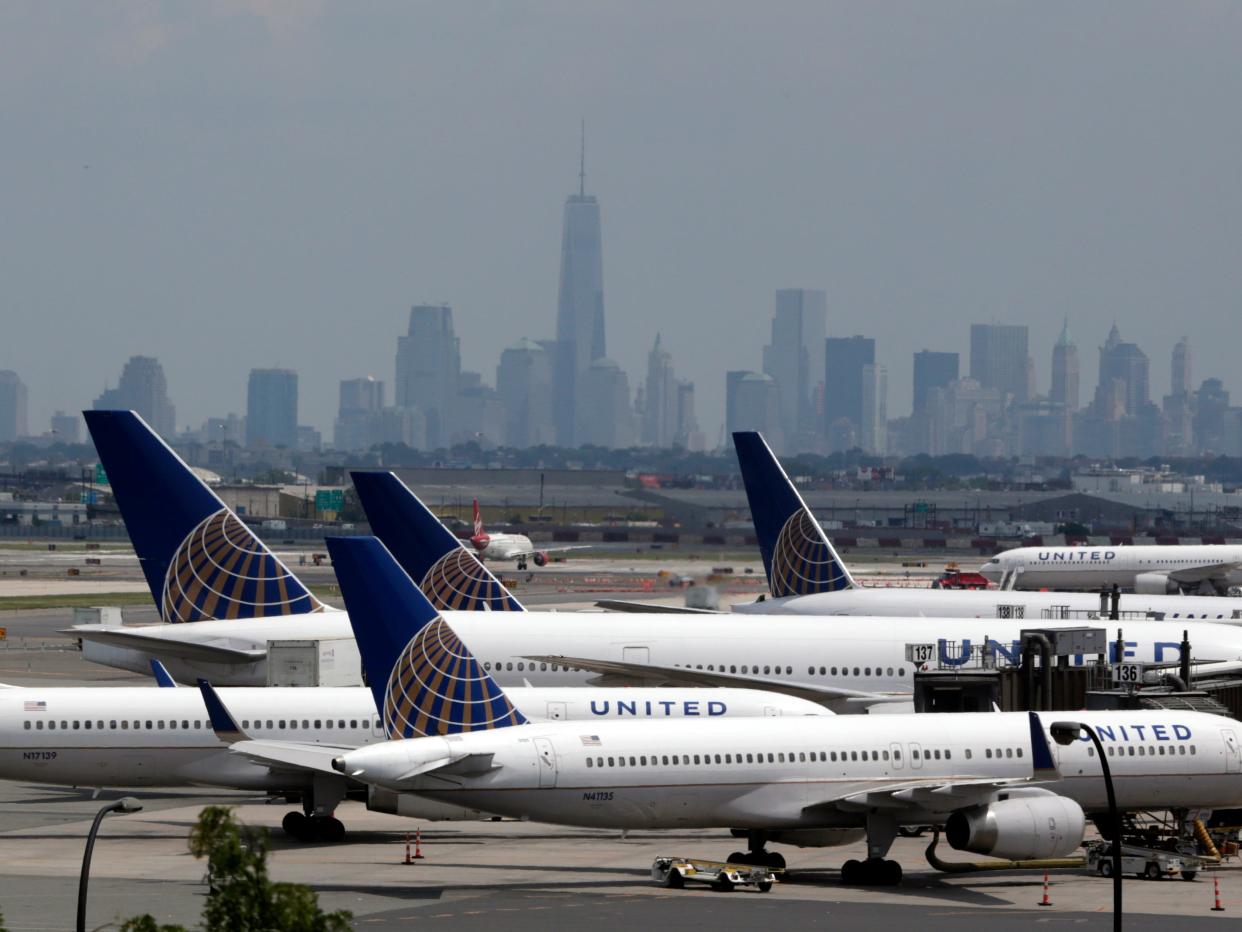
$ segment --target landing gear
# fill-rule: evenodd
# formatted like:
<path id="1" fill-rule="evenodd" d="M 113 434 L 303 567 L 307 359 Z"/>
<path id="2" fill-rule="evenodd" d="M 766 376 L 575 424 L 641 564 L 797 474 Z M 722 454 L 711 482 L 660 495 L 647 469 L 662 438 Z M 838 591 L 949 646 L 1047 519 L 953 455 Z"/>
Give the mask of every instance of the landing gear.
<path id="1" fill-rule="evenodd" d="M 526 557 L 518 557 L 516 567 L 518 571 L 526 571 L 528 566 Z"/>
<path id="2" fill-rule="evenodd" d="M 843 884 L 851 885 L 895 886 L 901 883 L 903 873 L 900 864 L 885 857 L 898 833 L 898 825 L 894 817 L 887 813 L 874 812 L 868 814 L 866 822 L 868 858 L 862 862 L 852 858 L 844 864 L 841 871 Z"/>
<path id="3" fill-rule="evenodd" d="M 728 863 L 767 867 L 774 870 L 786 871 L 786 861 L 780 853 L 766 850 L 767 833 L 762 830 L 733 830 L 734 837 L 747 837 L 749 851 L 745 852 L 734 852 L 728 856 Z M 781 879 L 788 875 L 782 874 Z"/>
<path id="4" fill-rule="evenodd" d="M 338 843 L 345 838 L 345 826 L 332 813 L 345 796 L 345 780 L 316 774 L 310 788 L 302 797 L 302 812 L 288 812 L 282 821 L 282 830 L 291 837 L 304 842 Z"/>
<path id="5" fill-rule="evenodd" d="M 303 842 L 314 842 L 337 843 L 343 840 L 345 835 L 345 827 L 340 820 L 332 816 L 308 816 L 295 810 L 286 814 L 282 822 L 282 829 L 289 836 Z"/>
<path id="6" fill-rule="evenodd" d="M 841 874 L 843 883 L 850 885 L 895 886 L 901 883 L 903 872 L 898 862 L 881 858 L 869 858 L 863 861 L 849 859 L 842 867 Z"/>

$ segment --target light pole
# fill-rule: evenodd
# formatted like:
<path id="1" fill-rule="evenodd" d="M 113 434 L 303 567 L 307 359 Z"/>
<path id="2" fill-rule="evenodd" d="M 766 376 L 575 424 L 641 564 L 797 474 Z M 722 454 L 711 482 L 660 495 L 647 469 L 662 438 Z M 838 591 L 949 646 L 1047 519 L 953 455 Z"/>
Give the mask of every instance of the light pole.
<path id="1" fill-rule="evenodd" d="M 1104 747 L 1094 729 L 1085 723 L 1070 721 L 1053 722 L 1050 728 L 1051 736 L 1059 745 L 1068 746 L 1078 739 L 1084 732 L 1093 743 L 1100 761 L 1106 789 L 1112 840 L 1112 863 L 1114 930 L 1118 932 L 1122 929 L 1123 901 L 1122 896 L 1121 841 L 1121 820 L 1117 806 L 1113 782 Z"/>
<path id="2" fill-rule="evenodd" d="M 94 819 L 87 838 L 80 878 L 77 907 L 77 932 L 86 932 L 86 899 L 90 865 L 95 839 L 103 819 L 108 814 L 114 812 L 126 814 L 142 810 L 142 804 L 134 797 L 123 797 L 100 808 Z"/>

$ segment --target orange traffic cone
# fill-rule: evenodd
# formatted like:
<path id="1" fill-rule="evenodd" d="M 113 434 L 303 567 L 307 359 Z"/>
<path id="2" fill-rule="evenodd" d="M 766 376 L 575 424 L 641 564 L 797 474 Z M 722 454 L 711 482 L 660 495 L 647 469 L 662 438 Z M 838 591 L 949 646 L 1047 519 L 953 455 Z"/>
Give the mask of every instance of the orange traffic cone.
<path id="1" fill-rule="evenodd" d="M 1042 907 L 1051 907 L 1053 904 L 1050 899 L 1049 890 L 1049 876 L 1047 871 L 1045 870 L 1043 880 L 1043 893 L 1042 898 L 1038 905 Z"/>
<path id="2" fill-rule="evenodd" d="M 402 863 L 408 865 L 413 863 L 411 854 L 410 833 L 406 832 L 405 835 L 405 855 Z"/>
<path id="3" fill-rule="evenodd" d="M 1224 908 L 1221 903 L 1221 900 L 1219 884 L 1219 878 L 1217 875 L 1213 875 L 1214 887 L 1214 905 L 1210 911 L 1224 911 Z"/>
<path id="4" fill-rule="evenodd" d="M 415 834 L 415 849 L 413 857 L 416 860 L 425 858 L 421 851 L 421 828 L 417 828 Z"/>

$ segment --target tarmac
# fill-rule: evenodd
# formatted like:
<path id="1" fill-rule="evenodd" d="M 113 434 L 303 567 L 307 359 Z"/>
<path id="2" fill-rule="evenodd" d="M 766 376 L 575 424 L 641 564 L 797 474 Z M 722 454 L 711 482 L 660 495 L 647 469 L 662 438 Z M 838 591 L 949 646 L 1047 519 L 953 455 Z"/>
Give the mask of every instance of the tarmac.
<path id="1" fill-rule="evenodd" d="M 1040 907 L 1044 875 L 1030 870 L 945 875 L 930 868 L 923 854 L 930 838 L 898 839 L 890 855 L 905 867 L 905 879 L 896 889 L 842 886 L 838 869 L 847 858 L 865 856 L 863 843 L 829 849 L 799 849 L 774 844 L 790 863 L 789 880 L 762 894 L 745 888 L 726 894 L 695 886 L 673 892 L 653 885 L 649 871 L 654 858 L 663 854 L 721 859 L 741 846 L 724 831 L 604 832 L 504 821 L 415 824 L 399 817 L 367 812 L 359 803 L 345 803 L 337 812 L 349 831 L 345 844 L 301 844 L 284 837 L 278 824 L 289 807 L 239 793 L 181 788 L 139 791 L 143 811 L 104 820 L 91 872 L 88 929 L 148 911 L 159 921 L 196 925 L 205 899 L 204 865 L 189 854 L 185 837 L 203 805 L 234 805 L 241 821 L 273 830 L 270 869 L 274 879 L 311 884 L 326 908 L 351 910 L 356 929 L 405 929 L 416 923 L 438 930 L 569 928 L 662 930 L 709 923 L 716 929 L 793 928 L 865 929 L 916 924 L 922 929 L 978 930 L 1053 923 L 1091 929 L 1111 928 L 1111 882 L 1079 869 L 1052 872 L 1049 907 Z M 97 807 L 126 793 L 0 782 L 0 911 L 10 932 L 72 928 L 84 839 Z M 72 623 L 72 609 L 0 611 L 9 639 L 0 643 L 0 682 L 18 685 L 131 685 L 147 683 L 144 678 L 86 663 L 61 629 Z M 1125 879 L 1126 927 L 1132 929 L 1195 928 L 1242 918 L 1242 867 L 1230 862 L 1192 882 Z M 519 587 L 519 597 L 571 610 L 591 605 L 597 570 L 578 566 L 575 575 L 547 588 Z M 420 827 L 424 859 L 404 865 L 405 835 Z M 126 607 L 126 623 L 156 622 L 153 606 Z M 1219 879 L 1225 912 L 1213 912 L 1213 875 Z M 944 860 L 970 859 L 941 845 Z M 654 591 L 647 596 L 676 600 L 679 594 Z M 0 579 L 0 597 L 12 580 Z"/>

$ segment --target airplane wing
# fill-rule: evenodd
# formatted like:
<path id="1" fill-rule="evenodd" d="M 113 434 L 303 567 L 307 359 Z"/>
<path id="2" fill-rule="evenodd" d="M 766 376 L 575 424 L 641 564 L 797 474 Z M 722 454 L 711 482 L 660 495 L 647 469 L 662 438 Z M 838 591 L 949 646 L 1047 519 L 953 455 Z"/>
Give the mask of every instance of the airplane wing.
<path id="1" fill-rule="evenodd" d="M 621 680 L 629 686 L 639 681 L 645 685 L 722 687 L 766 690 L 805 699 L 829 707 L 845 705 L 852 712 L 872 705 L 911 701 L 910 693 L 883 693 L 846 689 L 838 687 L 797 684 L 776 680 L 731 674 L 722 672 L 619 661 L 610 661 L 548 655 L 544 656 L 526 656 L 526 660 L 551 663 L 585 670 Z"/>
<path id="2" fill-rule="evenodd" d="M 210 643 L 185 641 L 144 635 L 133 629 L 126 630 L 114 627 L 100 629 L 92 624 L 62 629 L 60 633 L 76 636 L 84 641 L 92 641 L 110 646 L 126 648 L 167 657 L 172 657 L 189 661 L 202 661 L 214 663 L 250 663 L 265 659 L 266 649 L 245 649 Z"/>
<path id="3" fill-rule="evenodd" d="M 505 560 L 523 556 L 532 556 L 538 553 L 564 552 L 573 550 L 590 549 L 594 544 L 554 544 L 547 546 L 543 546 L 532 544 L 531 548 L 509 550 L 505 552 Z"/>
<path id="4" fill-rule="evenodd" d="M 595 606 L 605 610 L 629 613 L 691 614 L 724 614 L 716 610 L 694 608 L 682 606 L 671 606 L 654 603 L 606 599 L 594 602 Z"/>
<path id="5" fill-rule="evenodd" d="M 893 811 L 916 809 L 935 813 L 952 811 L 968 806 L 989 802 L 999 790 L 1022 788 L 1024 795 L 1056 795 L 1054 791 L 1044 787 L 1032 785 L 1034 781 L 1058 781 L 1061 774 L 1038 715 L 1033 712 L 1028 712 L 1031 772 L 1027 775 L 1012 778 L 976 777 L 895 779 L 887 785 L 873 786 L 862 792 L 848 792 L 812 803 L 803 810 L 812 811 L 829 808 L 843 811 L 864 812 L 878 809 Z"/>
<path id="6" fill-rule="evenodd" d="M 1242 565 L 1235 561 L 1184 567 L 1168 574 L 1168 578 L 1180 584 L 1187 585 L 1197 584 L 1207 580 L 1224 577 L 1228 573 L 1237 569 Z"/>

